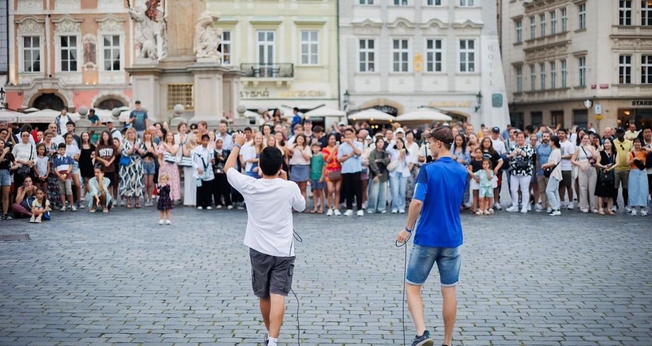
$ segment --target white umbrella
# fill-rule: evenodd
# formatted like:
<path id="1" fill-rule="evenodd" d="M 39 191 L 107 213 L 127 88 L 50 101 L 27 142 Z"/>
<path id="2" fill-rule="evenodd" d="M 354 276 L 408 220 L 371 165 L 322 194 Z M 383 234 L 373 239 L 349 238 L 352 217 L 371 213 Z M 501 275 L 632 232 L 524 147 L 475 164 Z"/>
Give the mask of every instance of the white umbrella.
<path id="1" fill-rule="evenodd" d="M 391 115 L 373 108 L 371 108 L 359 112 L 348 115 L 347 119 L 354 121 L 360 120 L 377 121 L 392 121 L 396 119 Z"/>
<path id="2" fill-rule="evenodd" d="M 0 120 L 4 121 L 8 121 L 15 122 L 18 117 L 23 115 L 23 113 L 7 110 L 0 110 Z"/>
<path id="3" fill-rule="evenodd" d="M 320 107 L 320 108 L 315 109 L 305 113 L 304 116 L 307 117 L 342 117 L 346 116 L 346 112 L 335 109 L 328 108 L 324 107 Z"/>
<path id="4" fill-rule="evenodd" d="M 418 108 L 420 109 L 400 115 L 394 119 L 398 122 L 416 122 L 429 123 L 437 121 L 450 121 L 453 119 L 451 117 L 438 111 L 427 108 Z"/>
<path id="5" fill-rule="evenodd" d="M 50 123 L 54 121 L 57 115 L 58 115 L 62 112 L 49 109 L 45 109 L 43 110 L 39 110 L 26 114 L 21 114 L 16 120 L 16 122 L 23 123 Z M 79 114 L 72 113 L 68 114 L 73 121 L 79 121 Z"/>

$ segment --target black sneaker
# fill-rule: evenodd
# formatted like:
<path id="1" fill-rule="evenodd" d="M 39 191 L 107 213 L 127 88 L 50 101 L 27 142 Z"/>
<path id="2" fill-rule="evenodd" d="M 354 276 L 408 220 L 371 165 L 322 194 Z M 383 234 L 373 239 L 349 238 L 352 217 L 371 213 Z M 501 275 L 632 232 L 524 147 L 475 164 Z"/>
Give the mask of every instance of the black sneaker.
<path id="1" fill-rule="evenodd" d="M 13 219 L 12 216 L 9 215 L 9 214 L 5 214 L 7 215 L 4 215 L 4 220 L 11 220 Z"/>
<path id="2" fill-rule="evenodd" d="M 415 336 L 415 337 L 411 345 L 414 346 L 434 346 L 434 341 L 430 336 L 429 331 L 425 330 L 422 336 Z"/>

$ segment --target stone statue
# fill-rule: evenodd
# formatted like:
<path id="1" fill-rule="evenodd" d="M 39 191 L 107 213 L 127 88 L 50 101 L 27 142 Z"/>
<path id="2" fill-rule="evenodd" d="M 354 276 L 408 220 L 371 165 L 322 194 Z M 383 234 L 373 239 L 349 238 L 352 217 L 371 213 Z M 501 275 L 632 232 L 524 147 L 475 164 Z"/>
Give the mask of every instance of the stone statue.
<path id="1" fill-rule="evenodd" d="M 163 59 L 167 54 L 167 41 L 166 36 L 167 27 L 166 18 L 163 17 L 162 12 L 158 9 L 159 1 L 155 0 L 146 2 L 145 6 L 140 6 L 128 9 L 131 19 L 137 23 L 135 33 L 136 56 L 139 58 L 145 58 L 153 60 Z"/>
<path id="2" fill-rule="evenodd" d="M 206 59 L 204 58 L 214 59 L 221 63 L 222 55 L 218 50 L 221 41 L 222 30 L 214 28 L 214 22 L 219 19 L 219 15 L 206 10 L 200 16 L 197 21 L 195 32 L 194 52 L 195 52 L 197 58 Z"/>

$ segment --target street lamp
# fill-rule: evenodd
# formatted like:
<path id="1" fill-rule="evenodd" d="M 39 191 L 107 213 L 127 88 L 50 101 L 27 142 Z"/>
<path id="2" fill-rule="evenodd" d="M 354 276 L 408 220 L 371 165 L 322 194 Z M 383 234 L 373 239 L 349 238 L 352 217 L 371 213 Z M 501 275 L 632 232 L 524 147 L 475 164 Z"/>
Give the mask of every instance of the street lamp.
<path id="1" fill-rule="evenodd" d="M 348 107 L 350 104 L 350 94 L 347 89 L 343 95 L 343 101 L 344 111 L 348 111 Z"/>
<path id="2" fill-rule="evenodd" d="M 477 111 L 481 108 L 481 104 L 483 96 L 482 95 L 480 91 L 476 96 L 477 104 L 475 108 L 475 112 L 479 112 Z"/>
<path id="3" fill-rule="evenodd" d="M 4 89 L 5 88 L 0 88 L 0 110 L 4 110 L 5 108 L 5 97 L 6 93 Z"/>

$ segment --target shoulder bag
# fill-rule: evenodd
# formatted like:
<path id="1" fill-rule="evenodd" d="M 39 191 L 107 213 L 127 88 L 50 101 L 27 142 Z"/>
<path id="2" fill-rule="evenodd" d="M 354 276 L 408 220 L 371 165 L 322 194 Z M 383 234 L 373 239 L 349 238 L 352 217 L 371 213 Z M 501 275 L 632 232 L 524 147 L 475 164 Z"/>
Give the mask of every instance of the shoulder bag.
<path id="1" fill-rule="evenodd" d="M 558 166 L 561 161 L 561 159 L 555 166 L 544 169 L 543 170 L 544 177 L 549 178 L 554 170 Z"/>
<path id="2" fill-rule="evenodd" d="M 25 164 L 23 164 L 17 171 L 17 173 L 23 177 L 31 176 L 32 174 L 32 167 L 29 166 Z M 33 145 L 30 145 L 30 155 L 28 161 L 31 161 L 33 157 Z"/>
<path id="3" fill-rule="evenodd" d="M 334 182 L 340 181 L 342 178 L 342 176 L 341 171 L 337 170 L 339 171 L 333 171 L 328 173 L 328 177 L 329 181 Z"/>
<path id="4" fill-rule="evenodd" d="M 613 170 L 606 171 L 606 169 L 602 168 L 598 171 L 598 181 L 600 182 L 604 182 L 611 183 L 616 180 L 615 179 L 615 174 Z M 610 155 L 607 155 L 610 165 L 614 163 L 613 162 L 614 155 L 608 156 Z"/>

